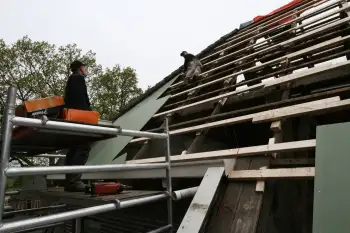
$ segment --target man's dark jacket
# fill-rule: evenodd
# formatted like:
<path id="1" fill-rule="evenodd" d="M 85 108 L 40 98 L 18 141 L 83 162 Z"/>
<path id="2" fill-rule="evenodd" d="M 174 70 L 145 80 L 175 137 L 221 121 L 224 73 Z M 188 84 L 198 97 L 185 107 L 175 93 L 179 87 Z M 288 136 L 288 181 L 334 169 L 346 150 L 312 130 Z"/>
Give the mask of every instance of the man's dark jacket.
<path id="1" fill-rule="evenodd" d="M 64 102 L 65 100 L 65 107 L 67 108 L 83 110 L 90 110 L 91 112 L 91 107 L 87 91 L 87 88 L 84 76 L 77 74 L 72 74 L 68 79 L 67 83 L 66 84 Z"/>
<path id="2" fill-rule="evenodd" d="M 184 56 L 185 61 L 184 59 L 183 71 L 186 71 L 187 70 L 190 63 L 191 62 L 197 60 L 198 60 L 193 54 L 189 54 L 189 53 L 185 55 Z"/>

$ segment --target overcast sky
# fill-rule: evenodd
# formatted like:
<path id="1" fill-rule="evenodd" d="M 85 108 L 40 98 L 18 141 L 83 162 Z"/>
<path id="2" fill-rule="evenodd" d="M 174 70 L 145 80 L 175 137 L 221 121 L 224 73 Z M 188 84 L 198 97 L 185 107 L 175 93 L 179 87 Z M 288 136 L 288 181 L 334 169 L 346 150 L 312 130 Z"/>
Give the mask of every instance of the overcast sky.
<path id="1" fill-rule="evenodd" d="M 145 88 L 149 85 L 154 85 L 177 68 L 184 62 L 180 54 L 183 50 L 196 54 L 225 34 L 240 26 L 239 24 L 250 20 L 257 15 L 263 15 L 289 2 L 289 0 L 177 0 L 170 1 L 162 0 L 58 0 L 0 0 L 0 37 L 8 43 L 12 43 L 27 34 L 32 40 L 42 40 L 59 45 L 75 43 L 86 52 L 90 49 L 97 54 L 97 62 L 105 67 L 110 67 L 118 63 L 124 66 L 130 66 L 135 69 L 138 75 L 140 87 Z"/>

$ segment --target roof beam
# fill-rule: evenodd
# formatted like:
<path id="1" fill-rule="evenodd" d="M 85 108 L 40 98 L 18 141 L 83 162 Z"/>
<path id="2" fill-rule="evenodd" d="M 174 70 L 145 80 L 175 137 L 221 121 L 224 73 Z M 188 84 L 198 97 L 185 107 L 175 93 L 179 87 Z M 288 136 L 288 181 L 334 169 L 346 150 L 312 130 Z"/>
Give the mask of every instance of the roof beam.
<path id="1" fill-rule="evenodd" d="M 227 63 L 226 64 L 215 68 L 201 74 L 202 75 L 209 73 L 218 69 L 223 68 L 228 65 L 236 63 L 240 61 L 251 59 L 262 52 L 267 52 L 274 48 L 283 48 L 296 42 L 300 40 L 303 40 L 309 37 L 318 35 L 319 34 L 332 29 L 336 27 L 349 22 L 350 20 L 350 16 L 345 18 L 337 21 L 318 28 L 314 30 L 305 33 L 301 35 L 282 42 L 257 52 L 248 55 L 231 62 Z M 261 65 L 258 65 L 236 73 L 228 75 L 224 77 L 216 79 L 193 88 L 191 88 L 171 96 L 171 98 L 178 96 L 202 87 L 210 85 L 215 83 L 220 82 L 231 77 L 234 77 L 249 71 L 254 71 L 268 65 L 284 60 L 284 59 L 293 57 L 296 55 L 300 55 L 301 52 L 309 52 L 310 48 L 315 48 L 320 49 L 316 45 L 309 48 L 293 53 L 287 55 L 267 62 Z M 348 35 L 346 38 L 348 39 Z"/>
<path id="2" fill-rule="evenodd" d="M 281 143 L 256 146 L 230 149 L 214 151 L 205 152 L 180 155 L 171 156 L 171 160 L 173 163 L 180 162 L 202 160 L 227 159 L 231 158 L 252 156 L 270 154 L 276 152 L 283 152 L 303 150 L 307 150 L 314 149 L 316 145 L 316 139 L 312 139 L 310 140 L 298 141 Z M 153 158 L 147 159 L 126 161 L 127 164 L 157 163 L 163 162 L 165 161 L 163 157 L 159 157 L 157 158 Z"/>
<path id="3" fill-rule="evenodd" d="M 170 135 L 175 135 L 188 133 L 199 130 L 219 127 L 229 125 L 237 124 L 251 121 L 255 123 L 270 121 L 274 121 L 279 119 L 298 116 L 306 114 L 316 114 L 322 112 L 333 111 L 344 108 L 350 108 L 350 100 L 343 100 L 341 101 L 339 96 L 318 100 L 295 105 L 285 107 L 273 110 L 269 110 L 251 114 L 235 117 L 213 122 L 198 125 L 175 130 L 169 132 Z M 144 137 L 142 138 L 137 138 L 130 141 L 132 143 L 148 140 L 149 139 Z M 271 114 L 276 111 L 276 115 Z"/>
<path id="4" fill-rule="evenodd" d="M 315 175 L 315 167 L 302 167 L 300 168 L 292 168 L 270 169 L 248 170 L 234 170 L 229 173 L 228 178 L 228 179 L 233 180 L 256 180 L 277 179 L 299 178 L 313 178 Z"/>
<path id="5" fill-rule="evenodd" d="M 330 6 L 326 6 L 314 12 L 312 12 L 306 15 L 302 16 L 290 21 L 289 22 L 261 33 L 254 36 L 245 40 L 239 42 L 229 47 L 228 48 L 236 47 L 237 46 L 241 44 L 243 44 L 252 39 L 257 39 L 262 37 L 273 31 L 285 26 L 295 24 L 293 23 L 300 22 L 308 18 L 312 17 L 318 13 L 321 13 L 328 10 Z M 274 35 L 268 39 L 273 39 L 279 37 L 283 35 L 291 32 L 305 27 L 321 20 L 329 17 L 333 15 L 338 14 L 349 9 L 349 6 L 344 7 L 346 8 L 342 8 L 336 9 L 326 14 L 319 18 L 316 18 L 300 25 L 289 29 L 275 35 Z M 237 50 L 224 56 L 206 63 L 205 62 L 203 66 L 205 66 L 215 62 L 217 62 L 225 58 L 232 57 L 232 56 L 240 53 L 248 49 L 254 48 L 256 51 L 259 47 L 259 45 L 262 45 L 266 43 L 266 41 L 261 41 L 261 42 L 248 46 L 239 50 Z M 334 7 L 338 7 L 338 3 L 332 3 L 331 5 Z M 220 51 L 222 52 L 228 49 L 226 48 L 222 50 Z"/>
<path id="6" fill-rule="evenodd" d="M 203 104 L 214 102 L 227 97 L 237 95 L 245 92 L 263 88 L 264 87 L 268 87 L 277 86 L 288 82 L 292 82 L 293 86 L 309 83 L 319 82 L 321 79 L 324 80 L 330 79 L 344 75 L 348 74 L 350 70 L 350 60 L 345 62 L 334 64 L 330 64 L 311 68 L 304 72 L 300 72 L 287 75 L 277 79 L 266 81 L 268 82 L 258 84 L 247 88 L 230 92 L 210 98 L 173 109 L 155 114 L 154 117 L 162 116 L 182 110 L 188 108 L 198 105 Z"/>

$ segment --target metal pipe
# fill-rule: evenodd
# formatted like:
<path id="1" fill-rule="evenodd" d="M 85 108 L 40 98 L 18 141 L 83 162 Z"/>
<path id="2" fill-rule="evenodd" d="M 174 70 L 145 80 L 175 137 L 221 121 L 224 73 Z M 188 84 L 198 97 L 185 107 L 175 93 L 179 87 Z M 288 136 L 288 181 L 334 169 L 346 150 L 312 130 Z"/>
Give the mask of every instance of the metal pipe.
<path id="1" fill-rule="evenodd" d="M 52 158 L 65 158 L 66 156 L 67 155 L 59 154 L 42 154 L 38 155 L 31 156 L 33 157 L 37 157 Z"/>
<path id="2" fill-rule="evenodd" d="M 159 233 L 167 231 L 171 231 L 172 229 L 172 225 L 166 225 L 168 226 L 164 226 L 157 229 L 153 230 L 147 233 Z"/>
<path id="3" fill-rule="evenodd" d="M 65 222 L 58 222 L 60 223 L 51 224 L 43 226 L 32 228 L 24 230 L 19 230 L 12 233 L 27 233 L 40 230 L 45 229 L 57 227 L 65 224 L 63 223 Z"/>
<path id="4" fill-rule="evenodd" d="M 12 195 L 16 195 L 20 193 L 21 192 L 17 190 L 15 191 L 9 191 L 5 192 L 5 195 L 8 196 Z"/>
<path id="5" fill-rule="evenodd" d="M 116 209 L 122 209 L 131 207 L 142 204 L 149 203 L 150 203 L 168 198 L 169 197 L 168 193 L 163 193 L 155 195 L 154 195 L 138 199 L 134 199 L 122 201 L 116 200 L 118 208 Z M 142 201 L 139 200 L 142 199 Z M 1 233 L 1 230 L 0 232 Z"/>
<path id="6" fill-rule="evenodd" d="M 119 209 L 126 208 L 138 205 L 161 200 L 167 198 L 168 198 L 168 194 L 164 193 L 148 197 L 139 198 L 134 200 L 122 201 L 116 200 L 116 203 L 112 203 L 91 207 L 84 208 L 67 212 L 55 214 L 23 220 L 13 222 L 5 223 L 0 226 L 0 233 L 11 233 L 15 232 L 19 230 L 23 230 L 41 226 L 51 224 L 58 222 L 62 222 L 74 219 L 85 217 L 91 215 L 95 215 L 114 210 Z"/>
<path id="7" fill-rule="evenodd" d="M 171 198 L 172 190 L 172 186 L 171 167 L 171 151 L 170 144 L 169 125 L 169 119 L 167 115 L 165 118 L 164 124 L 165 134 L 169 135 L 168 136 L 166 139 L 166 149 L 165 160 L 167 164 L 168 162 L 168 166 L 166 169 L 166 185 L 167 191 L 169 195 L 167 202 L 168 212 L 168 223 L 171 227 L 173 225 L 172 206 L 172 196 Z M 169 231 L 170 232 L 172 231 L 172 227 Z"/>
<path id="8" fill-rule="evenodd" d="M 64 203 L 63 205 L 59 205 L 49 206 L 38 208 L 27 209 L 11 211 L 7 212 L 4 212 L 4 216 L 14 215 L 15 214 L 19 214 L 35 212 L 39 211 L 50 210 L 62 208 L 66 207 L 66 206 Z"/>
<path id="9" fill-rule="evenodd" d="M 181 200 L 185 198 L 192 197 L 195 195 L 198 189 L 198 185 L 197 187 L 195 187 L 179 190 L 173 192 L 172 195 L 172 199 L 175 201 Z"/>
<path id="10" fill-rule="evenodd" d="M 74 233 L 81 233 L 82 223 L 81 218 L 77 218 L 75 221 L 75 229 Z"/>
<path id="11" fill-rule="evenodd" d="M 8 166 L 11 149 L 11 144 L 12 132 L 13 126 L 11 120 L 15 113 L 15 104 L 17 89 L 10 86 L 7 93 L 7 97 L 5 109 L 3 117 L 1 136 L 2 140 L 1 154 L 0 161 L 0 218 L 0 224 L 1 226 L 4 210 L 4 206 L 6 186 L 7 180 L 6 176 L 5 171 Z"/>
<path id="12" fill-rule="evenodd" d="M 23 176 L 38 175 L 66 174 L 79 173 L 94 173 L 103 171 L 103 172 L 126 171 L 135 170 L 156 169 L 167 168 L 169 165 L 169 163 L 155 163 L 151 164 L 126 164 L 104 165 L 96 165 L 74 166 L 59 166 L 37 167 L 13 167 L 5 169 L 6 176 L 11 177 Z"/>
<path id="13" fill-rule="evenodd" d="M 54 121 L 51 120 L 44 122 L 40 119 L 29 118 L 19 117 L 13 117 L 12 122 L 14 125 L 43 128 L 63 130 L 80 132 L 91 133 L 96 133 L 112 135 L 130 136 L 139 137 L 146 137 L 156 139 L 164 139 L 168 136 L 166 134 L 145 132 L 130 130 L 122 129 L 114 127 L 106 127 L 90 125 L 73 123 L 68 122 Z"/>

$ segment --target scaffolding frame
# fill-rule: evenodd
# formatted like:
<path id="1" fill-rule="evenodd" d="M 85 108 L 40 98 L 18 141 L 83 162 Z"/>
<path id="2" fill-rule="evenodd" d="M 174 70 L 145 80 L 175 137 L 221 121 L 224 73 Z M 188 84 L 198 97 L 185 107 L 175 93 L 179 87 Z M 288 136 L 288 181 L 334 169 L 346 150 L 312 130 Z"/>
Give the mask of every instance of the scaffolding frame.
<path id="1" fill-rule="evenodd" d="M 17 89 L 11 86 L 8 90 L 6 104 L 3 117 L 1 138 L 2 136 L 2 147 L 0 160 L 1 164 L 0 181 L 0 233 L 7 233 L 36 228 L 75 219 L 79 222 L 80 218 L 87 216 L 130 207 L 162 200 L 167 200 L 168 216 L 168 224 L 151 232 L 171 232 L 173 227 L 172 204 L 171 158 L 169 128 L 168 118 L 165 116 L 165 129 L 164 133 L 155 133 L 138 131 L 123 129 L 116 127 L 97 126 L 54 121 L 45 119 L 34 119 L 15 116 L 15 109 Z M 2 221 L 4 214 L 4 203 L 6 192 L 6 187 L 7 177 L 34 175 L 41 175 L 79 173 L 83 172 L 92 173 L 103 171 L 107 172 L 118 171 L 126 171 L 148 169 L 158 169 L 160 168 L 166 169 L 166 191 L 156 195 L 129 200 L 121 201 L 117 199 L 112 203 L 74 210 L 56 214 L 6 223 Z M 9 168 L 9 162 L 11 150 L 11 146 L 12 130 L 15 125 L 20 126 L 65 130 L 79 132 L 99 133 L 113 135 L 140 137 L 146 137 L 154 139 L 165 139 L 166 143 L 165 162 L 157 164 L 128 164 L 106 165 L 72 166 L 42 167 Z"/>

